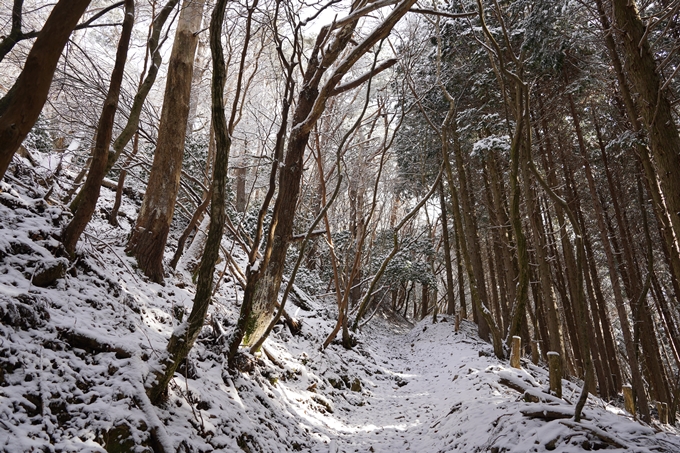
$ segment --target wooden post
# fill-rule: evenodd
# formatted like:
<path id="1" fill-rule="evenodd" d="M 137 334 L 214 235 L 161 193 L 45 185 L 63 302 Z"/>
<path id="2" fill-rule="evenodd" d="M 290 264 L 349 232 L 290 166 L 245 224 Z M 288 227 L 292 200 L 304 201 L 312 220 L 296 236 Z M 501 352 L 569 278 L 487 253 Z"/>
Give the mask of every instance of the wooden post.
<path id="1" fill-rule="evenodd" d="M 628 411 L 636 419 L 636 414 L 635 401 L 633 395 L 632 387 L 633 386 L 629 385 L 622 386 L 626 411 Z"/>
<path id="2" fill-rule="evenodd" d="M 558 398 L 562 398 L 562 382 L 561 382 L 563 373 L 562 366 L 562 361 L 560 356 L 558 352 L 553 351 L 549 351 L 547 354 L 549 367 L 549 384 L 551 393 L 558 397 Z"/>
<path id="3" fill-rule="evenodd" d="M 512 341 L 512 346 L 511 350 L 510 363 L 511 367 L 520 369 L 521 367 L 520 361 L 521 351 L 521 337 L 517 336 L 513 336 Z"/>
<path id="4" fill-rule="evenodd" d="M 461 316 L 460 312 L 457 312 L 455 318 L 455 332 L 458 332 L 460 327 Z"/>
<path id="5" fill-rule="evenodd" d="M 658 412 L 659 422 L 662 424 L 668 424 L 668 404 L 664 402 L 657 402 L 656 405 Z"/>
<path id="6" fill-rule="evenodd" d="M 531 345 L 531 359 L 533 364 L 536 365 L 538 364 L 540 358 L 539 341 L 537 340 L 532 340 Z"/>

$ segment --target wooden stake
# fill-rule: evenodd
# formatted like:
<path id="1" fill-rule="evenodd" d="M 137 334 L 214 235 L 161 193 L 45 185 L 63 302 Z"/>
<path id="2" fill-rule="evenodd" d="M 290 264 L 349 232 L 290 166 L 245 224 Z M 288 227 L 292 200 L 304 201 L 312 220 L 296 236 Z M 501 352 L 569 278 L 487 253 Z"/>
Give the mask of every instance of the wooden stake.
<path id="1" fill-rule="evenodd" d="M 622 387 L 623 391 L 625 405 L 625 409 L 636 419 L 636 414 L 635 401 L 633 396 L 632 385 L 625 385 Z"/>
<path id="2" fill-rule="evenodd" d="M 549 384 L 551 393 L 558 397 L 558 398 L 562 398 L 562 382 L 561 382 L 563 373 L 562 366 L 562 361 L 559 352 L 551 351 L 547 353 L 549 368 Z"/>
<path id="3" fill-rule="evenodd" d="M 521 351 L 521 337 L 517 336 L 513 336 L 512 341 L 512 346 L 510 359 L 510 363 L 511 367 L 520 369 L 521 367 L 520 361 Z"/>

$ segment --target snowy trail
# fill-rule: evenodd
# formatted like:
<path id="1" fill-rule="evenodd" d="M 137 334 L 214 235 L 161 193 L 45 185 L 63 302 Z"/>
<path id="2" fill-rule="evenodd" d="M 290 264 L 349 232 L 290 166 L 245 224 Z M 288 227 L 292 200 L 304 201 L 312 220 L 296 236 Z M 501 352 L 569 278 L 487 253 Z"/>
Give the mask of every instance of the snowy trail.
<path id="1" fill-rule="evenodd" d="M 368 347 L 379 362 L 381 373 L 367 378 L 369 394 L 365 405 L 356 407 L 342 421 L 344 426 L 336 431 L 336 436 L 330 446 L 330 452 L 346 452 L 359 451 L 390 452 L 407 451 L 430 452 L 445 451 L 443 433 L 438 429 L 440 420 L 451 412 L 452 408 L 461 403 L 466 389 L 463 380 L 457 381 L 462 373 L 474 373 L 489 366 L 490 358 L 479 356 L 479 349 L 485 347 L 464 333 L 454 333 L 452 324 L 445 322 L 425 327 L 431 332 L 413 331 L 407 334 L 384 333 Z M 476 399 L 481 396 L 474 391 L 471 397 Z"/>
<path id="2" fill-rule="evenodd" d="M 393 453 L 407 451 L 434 453 L 512 452 L 517 453 L 557 451 L 568 453 L 597 449 L 621 452 L 680 451 L 680 438 L 671 431 L 657 431 L 634 421 L 620 409 L 609 405 L 596 398 L 589 398 L 583 421 L 574 430 L 561 420 L 547 420 L 525 417 L 520 411 L 527 408 L 548 407 L 554 410 L 572 411 L 581 388 L 563 379 L 564 402 L 543 393 L 547 387 L 547 374 L 545 370 L 523 361 L 523 369 L 517 370 L 493 357 L 491 346 L 475 337 L 476 325 L 465 322 L 457 334 L 450 322 L 431 323 L 428 319 L 407 333 L 397 333 L 378 328 L 372 331 L 370 343 L 360 346 L 371 359 L 364 362 L 363 390 L 360 399 L 347 390 L 340 395 L 352 404 L 323 417 L 321 430 L 330 440 L 329 444 L 317 445 L 310 451 L 337 453 L 362 452 Z M 520 393 L 500 383 L 502 379 L 521 383 L 551 403 L 528 403 Z M 626 447 L 621 448 L 599 437 L 598 432 Z"/>

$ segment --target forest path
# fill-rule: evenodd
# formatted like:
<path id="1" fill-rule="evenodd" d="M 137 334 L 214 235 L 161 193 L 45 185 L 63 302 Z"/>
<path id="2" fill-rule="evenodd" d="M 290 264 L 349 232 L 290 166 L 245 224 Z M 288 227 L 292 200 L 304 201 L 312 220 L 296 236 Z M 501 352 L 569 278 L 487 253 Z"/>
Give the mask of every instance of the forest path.
<path id="1" fill-rule="evenodd" d="M 339 425 L 331 435 L 330 452 L 388 452 L 392 453 L 404 451 L 429 452 L 452 451 L 444 446 L 451 443 L 451 432 L 441 432 L 438 425 L 440 421 L 462 404 L 462 398 L 476 399 L 492 396 L 490 391 L 480 395 L 478 389 L 469 388 L 470 380 L 457 378 L 486 369 L 495 360 L 488 357 L 480 357 L 479 350 L 486 350 L 489 346 L 463 331 L 456 333 L 452 322 L 441 322 L 437 324 L 423 323 L 407 333 L 382 331 L 369 346 L 364 346 L 376 360 L 380 371 L 366 378 L 364 396 L 366 404 L 354 407 L 350 413 L 337 413 Z"/>
<path id="2" fill-rule="evenodd" d="M 371 325 L 370 341 L 356 348 L 365 360 L 363 370 L 369 372 L 361 378 L 364 387 L 360 397 L 346 389 L 342 395 L 349 403 L 325 419 L 323 432 L 330 441 L 328 445 L 318 445 L 311 451 L 335 453 L 363 452 L 396 453 L 408 451 L 427 453 L 475 453 L 501 451 L 517 453 L 559 451 L 565 453 L 577 453 L 587 450 L 606 449 L 613 452 L 680 452 L 680 438 L 676 429 L 667 426 L 660 430 L 638 423 L 620 408 L 607 404 L 598 398 L 590 397 L 581 423 L 575 424 L 570 420 L 533 418 L 523 415 L 521 411 L 558 411 L 570 414 L 581 390 L 579 385 L 563 380 L 563 401 L 545 394 L 548 378 L 546 370 L 523 360 L 521 369 L 510 368 L 508 361 L 500 361 L 493 356 L 491 345 L 480 340 L 476 334 L 477 326 L 470 322 L 462 322 L 460 332 L 455 332 L 453 322 L 440 322 L 434 324 L 428 318 L 406 333 L 378 324 Z M 540 397 L 546 403 L 529 403 L 511 386 L 527 388 L 529 392 Z"/>

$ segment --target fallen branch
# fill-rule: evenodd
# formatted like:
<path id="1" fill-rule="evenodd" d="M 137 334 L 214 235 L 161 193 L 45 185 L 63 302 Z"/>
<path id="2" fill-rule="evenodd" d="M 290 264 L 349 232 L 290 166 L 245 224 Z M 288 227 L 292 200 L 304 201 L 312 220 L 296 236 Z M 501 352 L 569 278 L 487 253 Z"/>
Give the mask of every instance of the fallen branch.
<path id="1" fill-rule="evenodd" d="M 549 421 L 560 419 L 569 419 L 573 417 L 573 408 L 564 406 L 547 406 L 543 405 L 537 406 L 532 405 L 522 409 L 520 409 L 520 413 L 530 418 L 538 418 Z"/>
<path id="2" fill-rule="evenodd" d="M 133 354 L 129 351 L 121 347 L 108 344 L 96 339 L 70 329 L 62 329 L 58 328 L 58 337 L 62 340 L 69 344 L 72 348 L 81 349 L 91 354 L 95 354 L 111 352 L 115 353 L 116 358 L 121 359 L 131 358 Z"/>
<path id="3" fill-rule="evenodd" d="M 273 356 L 273 355 L 269 350 L 269 349 L 263 346 L 261 349 L 265 355 L 273 364 L 282 369 L 286 369 L 285 368 L 281 362 Z"/>
<path id="4" fill-rule="evenodd" d="M 561 420 L 558 422 L 572 429 L 585 431 L 597 437 L 601 440 L 617 448 L 628 450 L 628 447 L 622 440 L 615 436 L 607 433 L 599 428 L 595 426 L 587 425 L 569 420 Z"/>

